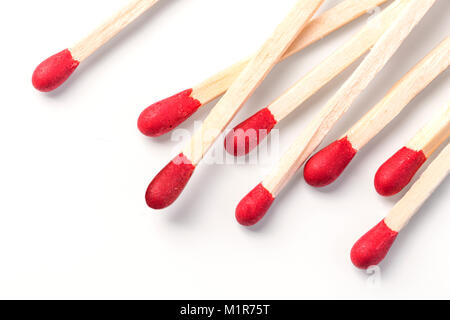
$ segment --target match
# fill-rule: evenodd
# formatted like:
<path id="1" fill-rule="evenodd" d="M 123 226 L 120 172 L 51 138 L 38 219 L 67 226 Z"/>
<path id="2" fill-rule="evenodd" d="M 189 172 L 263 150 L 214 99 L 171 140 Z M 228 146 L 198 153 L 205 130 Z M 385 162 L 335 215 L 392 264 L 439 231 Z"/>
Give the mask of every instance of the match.
<path id="1" fill-rule="evenodd" d="M 160 0 L 134 0 L 107 21 L 88 36 L 72 47 L 52 56 L 41 63 L 35 70 L 32 77 L 33 86 L 38 90 L 42 92 L 49 92 L 55 90 L 67 80 L 83 61 L 105 44 Z"/>
<path id="2" fill-rule="evenodd" d="M 202 127 L 194 134 L 190 142 L 181 153 L 158 174 L 150 184 L 146 193 L 146 201 L 149 207 L 156 209 L 162 209 L 172 204 L 179 196 L 188 182 L 196 167 L 218 137 L 225 129 L 236 114 L 240 110 L 247 100 L 261 83 L 284 54 L 322 4 L 324 0 L 299 0 L 292 10 L 245 68 L 239 76 L 233 83 L 225 94 L 212 110 L 203 123 Z"/>
<path id="3" fill-rule="evenodd" d="M 402 148 L 384 163 L 378 170 L 375 176 L 374 182 L 376 190 L 380 195 L 387 196 L 391 196 L 397 194 L 407 186 L 420 168 L 435 151 L 450 135 L 450 103 L 436 115 L 425 127 L 421 129 L 407 145 Z"/>
<path id="4" fill-rule="evenodd" d="M 225 148 L 228 153 L 237 156 L 243 156 L 253 150 L 271 131 L 279 122 L 299 107 L 308 99 L 324 86 L 337 76 L 369 50 L 389 27 L 404 7 L 406 2 L 401 0 L 393 3 L 380 14 L 368 23 L 354 36 L 345 44 L 337 50 L 300 80 L 291 88 L 267 107 L 261 110 L 234 128 L 227 136 L 224 143 Z"/>
<path id="5" fill-rule="evenodd" d="M 450 145 L 449 143 L 436 159 L 432 162 L 419 179 L 398 203 L 393 208 L 386 218 L 356 242 L 351 251 L 351 260 L 355 266 L 362 269 L 366 269 L 372 266 L 377 265 L 385 258 L 396 239 L 399 233 L 403 229 L 424 203 L 444 180 L 450 172 Z"/>
<path id="6" fill-rule="evenodd" d="M 314 155 L 306 164 L 304 170 L 304 177 L 307 183 L 315 187 L 323 187 L 328 185 L 335 181 L 342 173 L 358 152 L 376 136 L 382 130 L 423 90 L 438 76 L 446 70 L 450 63 L 450 37 L 448 37 L 411 70 L 399 81 L 392 88 L 385 97 L 360 120 L 338 140 L 334 142 Z"/>
<path id="7" fill-rule="evenodd" d="M 296 140 L 279 162 L 273 171 L 254 189 L 245 197 L 241 201 L 236 209 L 236 218 L 239 223 L 245 226 L 250 226 L 255 224 L 263 218 L 277 196 L 307 159 L 312 154 L 335 124 L 349 108 L 362 91 L 366 88 L 378 73 L 386 64 L 412 30 L 420 21 L 436 0 L 425 0 L 423 1 L 410 1 L 396 20 L 377 42 L 370 52 L 356 70 Z"/>
<path id="8" fill-rule="evenodd" d="M 175 95 L 153 104 L 144 110 L 139 117 L 138 122 L 138 128 L 145 135 L 151 137 L 157 137 L 166 134 L 178 126 L 190 117 L 201 107 L 212 101 L 226 92 L 231 85 L 248 64 L 251 58 L 243 60 L 220 72 L 201 83 L 189 89 L 183 91 Z M 285 59 L 300 51 L 356 19 L 387 0 L 345 0 L 316 18 L 312 19 L 303 30 L 299 36 L 285 53 L 281 60 Z"/>

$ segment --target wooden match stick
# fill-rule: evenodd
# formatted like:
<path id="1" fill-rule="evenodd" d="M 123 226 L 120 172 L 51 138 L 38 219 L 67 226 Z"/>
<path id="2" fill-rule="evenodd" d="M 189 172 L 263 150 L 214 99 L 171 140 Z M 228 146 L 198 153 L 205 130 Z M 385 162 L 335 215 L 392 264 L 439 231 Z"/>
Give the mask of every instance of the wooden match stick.
<path id="1" fill-rule="evenodd" d="M 379 168 L 375 176 L 374 182 L 376 190 L 380 195 L 389 196 L 396 194 L 406 187 L 423 164 L 435 151 L 450 135 L 450 104 L 441 111 L 423 128 L 418 132 L 412 140 L 389 159 Z"/>
<path id="2" fill-rule="evenodd" d="M 253 225 L 262 219 L 274 200 L 300 167 L 318 146 L 334 125 L 349 108 L 353 102 L 389 60 L 414 27 L 437 0 L 424 0 L 422 1 L 410 1 L 396 20 L 382 36 L 356 70 L 296 140 L 279 162 L 273 171 L 254 189 L 240 202 L 236 210 L 236 217 L 239 223 L 246 226 Z"/>
<path id="3" fill-rule="evenodd" d="M 150 184 L 146 193 L 147 204 L 153 209 L 162 209 L 173 203 L 180 194 L 188 182 L 196 167 L 218 137 L 251 95 L 286 51 L 324 1 L 322 0 L 300 0 L 263 46 L 246 67 L 206 118 L 202 126 L 193 136 L 191 140 L 180 155 L 160 172 Z"/>
<path id="4" fill-rule="evenodd" d="M 220 72 L 208 79 L 190 89 L 185 90 L 173 96 L 153 104 L 144 110 L 141 114 L 138 121 L 138 128 L 145 135 L 153 137 L 160 136 L 171 131 L 191 116 L 202 106 L 212 101 L 224 93 L 248 64 L 251 58 L 243 60 Z M 282 58 L 283 60 L 298 52 L 328 35 L 359 17 L 387 0 L 345 0 L 316 18 L 310 21 Z"/>
<path id="5" fill-rule="evenodd" d="M 429 166 L 419 179 L 398 203 L 394 207 L 385 219 L 376 226 L 356 242 L 351 251 L 351 260 L 355 266 L 362 269 L 366 269 L 371 266 L 378 265 L 386 256 L 392 245 L 396 239 L 399 232 L 403 229 L 424 203 L 444 180 L 450 172 L 450 143 Z"/>
<path id="6" fill-rule="evenodd" d="M 44 92 L 48 92 L 57 88 L 65 82 L 80 64 L 82 62 L 116 35 L 160 0 L 134 0 L 85 38 L 70 49 L 66 49 L 42 62 L 35 70 L 32 79 L 32 83 L 37 90 Z"/>
<path id="7" fill-rule="evenodd" d="M 337 50 L 300 80 L 291 88 L 267 107 L 261 110 L 234 128 L 227 136 L 225 140 L 225 149 L 231 154 L 238 156 L 245 155 L 255 148 L 270 132 L 275 126 L 278 123 L 301 105 L 321 88 L 338 75 L 369 50 L 389 27 L 405 6 L 407 1 L 400 0 L 393 3 L 375 18 L 368 23 L 354 36 L 345 44 Z"/>
<path id="8" fill-rule="evenodd" d="M 348 131 L 339 139 L 320 151 L 315 155 L 306 163 L 304 171 L 304 176 L 307 183 L 315 187 L 323 187 L 330 184 L 336 180 L 345 169 L 357 153 L 401 112 L 409 103 L 417 95 L 431 83 L 436 77 L 447 69 L 450 63 L 450 35 L 436 48 L 411 70 L 398 82 L 394 86 L 385 97 Z"/>

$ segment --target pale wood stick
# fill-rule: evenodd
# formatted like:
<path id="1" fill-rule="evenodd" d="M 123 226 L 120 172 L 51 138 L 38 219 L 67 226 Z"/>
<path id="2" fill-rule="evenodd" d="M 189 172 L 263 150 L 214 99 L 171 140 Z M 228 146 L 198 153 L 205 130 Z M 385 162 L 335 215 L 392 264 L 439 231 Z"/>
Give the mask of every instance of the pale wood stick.
<path id="1" fill-rule="evenodd" d="M 186 147 L 183 152 L 186 157 L 191 161 L 193 165 L 197 165 L 223 130 L 227 127 L 229 123 L 251 95 L 286 51 L 324 1 L 322 0 L 300 0 L 295 6 L 282 23 L 278 26 L 273 34 L 250 62 L 207 117 L 203 123 L 201 129 L 194 133 L 190 143 Z"/>
<path id="2" fill-rule="evenodd" d="M 450 136 L 450 104 L 449 104 L 440 112 L 424 127 L 415 135 L 407 145 L 408 148 L 414 150 L 419 151 L 423 151 L 427 158 L 432 155 L 437 148 Z"/>
<path id="3" fill-rule="evenodd" d="M 275 198 L 290 179 L 311 154 L 320 144 L 324 138 L 340 118 L 348 109 L 359 94 L 368 86 L 371 81 L 390 59 L 414 27 L 422 18 L 435 2 L 437 0 L 423 0 L 419 1 L 411 1 L 392 25 L 382 36 L 361 64 L 352 75 L 344 84 L 304 131 L 295 141 L 272 173 L 264 179 L 263 185 Z"/>
<path id="4" fill-rule="evenodd" d="M 412 100 L 440 74 L 446 70 L 450 64 L 450 35 L 436 48 L 432 51 L 400 80 L 378 104 L 374 107 L 345 134 L 354 149 L 359 150 L 363 147 L 403 110 L 408 104 Z"/>
<path id="5" fill-rule="evenodd" d="M 356 19 L 370 10 L 383 3 L 389 0 L 345 0 L 308 23 L 299 36 L 291 45 L 282 58 L 283 60 L 298 52 L 328 35 L 338 29 Z M 247 58 L 218 73 L 200 84 L 195 86 L 191 95 L 203 105 L 208 103 L 224 93 L 247 65 L 251 58 Z"/>
<path id="6" fill-rule="evenodd" d="M 160 0 L 132 0 L 129 4 L 108 20 L 88 36 L 69 49 L 74 59 L 80 62 L 84 60 L 97 50 L 131 23 L 135 20 L 156 3 Z"/>
<path id="7" fill-rule="evenodd" d="M 278 123 L 301 105 L 321 88 L 338 75 L 370 49 L 387 29 L 399 14 L 409 0 L 405 1 L 400 0 L 395 2 L 387 8 L 377 17 L 366 24 L 361 31 L 354 36 L 345 44 L 312 70 L 285 93 L 268 106 L 269 109 Z"/>
<path id="8" fill-rule="evenodd" d="M 445 148 L 429 166 L 417 181 L 399 202 L 394 207 L 385 219 L 386 224 L 392 231 L 400 232 L 417 212 L 424 203 L 444 180 L 450 172 L 450 143 Z"/>

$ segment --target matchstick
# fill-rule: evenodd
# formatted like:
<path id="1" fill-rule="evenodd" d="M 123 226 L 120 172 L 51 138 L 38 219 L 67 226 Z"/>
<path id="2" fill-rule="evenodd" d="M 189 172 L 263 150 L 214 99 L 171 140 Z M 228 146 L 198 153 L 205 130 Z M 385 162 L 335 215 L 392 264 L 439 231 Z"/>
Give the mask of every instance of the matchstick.
<path id="1" fill-rule="evenodd" d="M 304 176 L 307 183 L 315 187 L 323 187 L 332 183 L 339 177 L 357 153 L 398 115 L 409 103 L 413 99 L 435 79 L 439 75 L 447 69 L 450 63 L 450 37 L 447 37 L 444 41 L 411 70 L 399 81 L 392 88 L 385 97 L 348 131 L 344 134 L 342 138 L 334 142 L 314 155 L 305 165 Z"/>
<path id="2" fill-rule="evenodd" d="M 144 110 L 139 117 L 138 122 L 138 128 L 144 135 L 152 137 L 160 136 L 169 132 L 181 124 L 191 116 L 201 107 L 207 104 L 226 92 L 231 85 L 242 71 L 248 64 L 250 58 L 241 61 L 231 66 L 192 88 L 183 91 L 170 97 L 153 104 Z M 281 59 L 283 60 L 298 52 L 328 35 L 359 17 L 387 0 L 344 0 L 336 6 L 309 22 L 300 35 L 293 43 Z"/>
<path id="3" fill-rule="evenodd" d="M 202 126 L 193 136 L 191 140 L 179 156 L 161 171 L 150 184 L 146 193 L 146 201 L 151 208 L 160 209 L 167 207 L 176 200 L 188 182 L 196 167 L 218 137 L 256 89 L 283 55 L 323 2 L 323 0 L 299 0 L 292 10 L 246 67 L 206 118 Z"/>
<path id="4" fill-rule="evenodd" d="M 450 143 L 429 166 L 419 179 L 398 203 L 393 208 L 386 218 L 356 242 L 351 251 L 351 260 L 355 266 L 362 269 L 366 269 L 371 266 L 378 265 L 385 257 L 399 234 L 424 203 L 444 180 L 450 172 Z"/>
<path id="5" fill-rule="evenodd" d="M 435 2 L 435 0 L 422 0 L 420 1 L 410 1 L 396 20 L 377 42 L 370 52 L 356 70 L 296 140 L 269 175 L 238 204 L 236 211 L 236 217 L 239 223 L 245 226 L 254 225 L 263 218 L 277 196 L 311 154 L 319 145 L 334 125 L 350 107 L 352 103 L 390 59 L 411 31 Z"/>
<path id="6" fill-rule="evenodd" d="M 375 18 L 368 23 L 354 36 L 345 44 L 337 50 L 300 80 L 291 88 L 267 107 L 261 110 L 234 128 L 227 136 L 224 143 L 227 152 L 236 156 L 241 156 L 247 154 L 259 144 L 281 120 L 285 118 L 330 81 L 342 72 L 349 66 L 369 50 L 389 27 L 405 6 L 407 1 L 400 0 L 393 3 Z"/>
<path id="7" fill-rule="evenodd" d="M 85 38 L 71 48 L 66 49 L 42 62 L 34 71 L 32 79 L 32 83 L 37 90 L 44 92 L 49 92 L 56 89 L 66 81 L 82 62 L 96 51 L 160 0 L 134 0 Z"/>
<path id="8" fill-rule="evenodd" d="M 387 196 L 391 196 L 396 194 L 409 184 L 413 177 L 424 163 L 435 151 L 450 135 L 450 104 L 438 113 L 425 127 L 420 130 L 410 142 L 396 153 L 379 168 L 375 176 L 374 182 L 376 190 L 380 195 Z"/>

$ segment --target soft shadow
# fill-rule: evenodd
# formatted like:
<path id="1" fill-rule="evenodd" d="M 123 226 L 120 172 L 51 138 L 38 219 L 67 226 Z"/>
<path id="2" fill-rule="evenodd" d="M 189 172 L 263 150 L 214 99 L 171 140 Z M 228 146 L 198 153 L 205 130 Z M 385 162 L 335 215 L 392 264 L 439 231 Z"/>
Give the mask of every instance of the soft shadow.
<path id="1" fill-rule="evenodd" d="M 414 249 L 410 247 L 410 239 L 416 236 L 417 231 L 423 224 L 424 219 L 431 219 L 436 218 L 426 212 L 433 211 L 435 206 L 439 206 L 439 201 L 445 201 L 448 190 L 446 190 L 450 181 L 448 176 L 441 185 L 425 203 L 420 209 L 418 213 L 414 216 L 406 227 L 402 230 L 387 256 L 380 266 L 382 267 L 383 275 L 389 277 L 389 270 L 398 270 L 398 266 L 405 263 L 399 260 L 398 257 L 402 256 L 401 252 L 413 252 Z M 440 231 L 444 232 L 444 227 Z"/>
<path id="2" fill-rule="evenodd" d="M 258 233 L 265 232 L 274 224 L 275 219 L 283 219 L 283 215 L 294 214 L 292 211 L 280 210 L 280 204 L 284 202 L 285 197 L 289 197 L 294 192 L 298 192 L 299 186 L 298 188 L 299 178 L 299 172 L 293 177 L 293 178 L 277 197 L 273 203 L 271 207 L 264 217 L 259 223 L 254 226 L 246 228 L 248 230 L 252 232 Z"/>
<path id="3" fill-rule="evenodd" d="M 206 187 L 212 180 L 212 184 L 215 180 L 218 172 L 219 165 L 204 165 L 198 168 L 197 168 L 186 188 L 177 201 L 177 207 L 172 209 L 169 215 L 169 222 L 177 224 L 187 224 L 199 218 L 199 212 L 194 212 L 197 210 L 193 210 L 198 206 L 198 202 L 202 200 L 198 196 L 203 195 L 207 192 Z"/>

